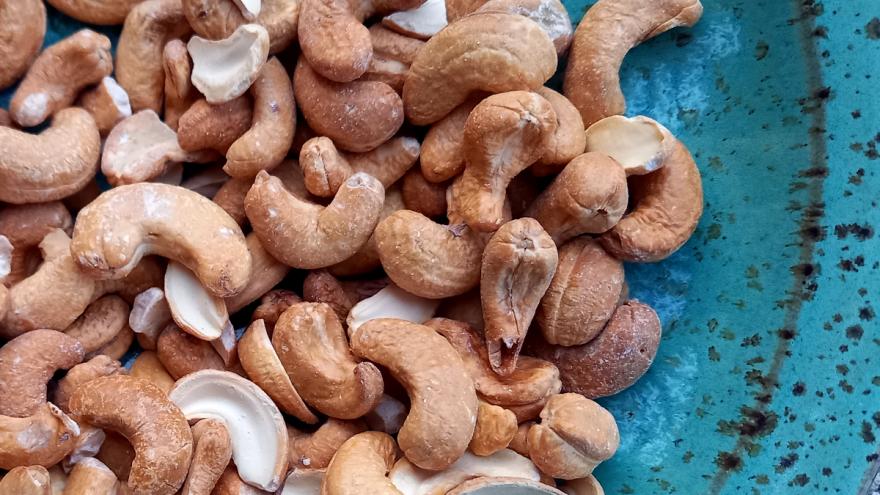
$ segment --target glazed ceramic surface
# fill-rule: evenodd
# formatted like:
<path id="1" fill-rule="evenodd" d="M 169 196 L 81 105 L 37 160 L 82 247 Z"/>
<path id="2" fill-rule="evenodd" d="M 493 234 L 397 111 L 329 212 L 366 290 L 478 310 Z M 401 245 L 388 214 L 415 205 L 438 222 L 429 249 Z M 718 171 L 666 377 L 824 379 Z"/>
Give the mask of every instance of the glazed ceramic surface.
<path id="1" fill-rule="evenodd" d="M 664 263 L 626 267 L 632 295 L 655 306 L 664 322 L 664 338 L 653 369 L 635 387 L 603 402 L 619 420 L 622 442 L 618 455 L 595 472 L 609 494 L 687 494 L 870 493 L 880 435 L 880 345 L 876 312 L 880 310 L 880 251 L 874 225 L 878 222 L 880 118 L 877 73 L 880 61 L 880 3 L 876 0 L 704 0 L 705 15 L 697 27 L 662 35 L 631 52 L 621 73 L 630 114 L 646 114 L 664 123 L 691 148 L 704 176 L 706 212 L 698 230 L 686 247 Z M 49 44 L 81 27 L 50 9 Z M 566 1 L 573 18 L 579 19 L 590 2 Z M 0 97 L 0 106 L 8 104 L 8 91 Z"/>

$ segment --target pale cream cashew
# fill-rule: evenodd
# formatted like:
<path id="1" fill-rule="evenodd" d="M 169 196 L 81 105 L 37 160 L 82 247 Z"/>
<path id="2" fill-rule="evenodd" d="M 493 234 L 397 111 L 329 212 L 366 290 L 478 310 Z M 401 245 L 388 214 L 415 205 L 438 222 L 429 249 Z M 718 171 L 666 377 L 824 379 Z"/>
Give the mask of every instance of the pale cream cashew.
<path id="1" fill-rule="evenodd" d="M 129 327 L 137 334 L 142 334 L 148 339 L 155 343 L 160 333 L 173 319 L 163 290 L 157 287 L 152 287 L 136 296 L 128 320 Z"/>
<path id="2" fill-rule="evenodd" d="M 594 123 L 585 133 L 587 151 L 604 153 L 615 160 L 623 166 L 628 176 L 649 174 L 663 166 L 666 160 L 676 148 L 676 139 L 663 125 L 647 117 L 639 116 L 630 118 L 621 116 L 611 116 Z"/>
<path id="3" fill-rule="evenodd" d="M 517 14 L 527 17 L 540 25 L 551 39 L 558 55 L 562 56 L 568 49 L 572 41 L 573 35 L 572 22 L 564 5 L 558 0 L 489 0 L 476 9 L 475 12 L 492 12 Z"/>
<path id="4" fill-rule="evenodd" d="M 514 477 L 529 480 L 536 481 L 540 480 L 540 474 L 536 467 L 526 458 L 510 450 L 504 449 L 489 456 L 481 457 L 467 452 L 456 462 L 441 472 L 434 472 L 421 469 L 415 465 L 408 459 L 401 459 L 394 466 L 389 475 L 390 479 L 403 495 L 429 495 L 444 494 L 467 480 L 484 476 Z"/>
<path id="5" fill-rule="evenodd" d="M 269 35 L 265 28 L 256 24 L 241 25 L 229 38 L 218 41 L 211 41 L 195 36 L 188 43 L 187 47 L 193 62 L 192 83 L 206 98 L 209 103 L 215 104 L 228 102 L 244 94 L 256 80 L 261 69 L 267 60 L 269 48 Z"/>
<path id="6" fill-rule="evenodd" d="M 444 0 L 427 0 L 421 5 L 411 9 L 395 12 L 383 18 L 382 25 L 402 34 L 423 40 L 427 40 L 435 35 L 447 25 L 446 14 L 446 5 Z"/>
<path id="7" fill-rule="evenodd" d="M 439 303 L 437 300 L 427 299 L 412 295 L 393 284 L 390 284 L 372 296 L 359 302 L 351 309 L 347 319 L 348 334 L 352 335 L 365 323 L 371 320 L 383 318 L 391 318 L 404 320 L 419 324 L 425 323 L 433 316 Z"/>
<path id="8" fill-rule="evenodd" d="M 526 495 L 563 495 L 564 493 L 554 487 L 543 482 L 534 481 L 515 477 L 481 477 L 464 482 L 446 493 L 446 495 L 504 495 L 510 493 L 516 493 Z"/>
<path id="9" fill-rule="evenodd" d="M 229 315 L 224 300 L 213 295 L 204 288 L 194 274 L 180 263 L 170 262 L 166 270 L 165 277 L 164 293 L 173 319 L 179 328 L 203 340 L 212 341 L 220 338 L 229 319 Z"/>

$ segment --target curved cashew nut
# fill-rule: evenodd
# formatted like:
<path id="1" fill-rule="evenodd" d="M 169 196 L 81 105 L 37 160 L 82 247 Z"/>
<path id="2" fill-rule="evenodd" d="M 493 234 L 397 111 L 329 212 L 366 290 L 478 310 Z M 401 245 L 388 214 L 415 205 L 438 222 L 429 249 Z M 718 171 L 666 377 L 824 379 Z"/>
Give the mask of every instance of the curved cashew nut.
<path id="1" fill-rule="evenodd" d="M 564 83 L 564 93 L 580 111 L 585 125 L 589 126 L 605 117 L 624 113 L 626 108 L 625 98 L 620 88 L 619 70 L 625 56 L 633 46 L 678 26 L 693 26 L 702 15 L 703 8 L 699 0 L 660 0 L 646 3 L 639 0 L 601 0 L 590 8 L 581 21 L 575 33 Z"/>
<path id="2" fill-rule="evenodd" d="M 514 413 L 499 406 L 489 404 L 481 400 L 479 403 L 477 419 L 473 437 L 469 444 L 470 451 L 479 456 L 488 456 L 508 447 L 517 432 L 517 419 Z"/>
<path id="3" fill-rule="evenodd" d="M 102 462 L 92 457 L 85 457 L 77 462 L 73 467 L 68 477 L 63 493 L 69 495 L 83 495 L 109 493 L 115 493 L 117 488 L 118 481 L 116 475 Z"/>
<path id="4" fill-rule="evenodd" d="M 77 108 L 60 110 L 55 116 L 50 127 L 38 135 L 34 135 L 0 126 L 0 201 L 16 204 L 48 202 L 64 198 L 77 192 L 94 177 L 100 156 L 100 136 L 94 120 L 87 111 Z"/>
<path id="5" fill-rule="evenodd" d="M 421 324 L 432 317 L 440 301 L 417 297 L 401 289 L 393 284 L 389 284 L 370 297 L 364 299 L 351 308 L 347 318 L 348 332 L 350 336 L 358 330 L 360 326 L 370 320 L 382 318 L 394 318 Z"/>
<path id="6" fill-rule="evenodd" d="M 558 55 L 562 56 L 568 49 L 572 41 L 573 35 L 572 21 L 564 5 L 558 0 L 489 0 L 476 10 L 476 12 L 489 12 L 508 13 L 522 15 L 534 21 L 540 25 L 551 39 Z"/>
<path id="7" fill-rule="evenodd" d="M 319 135 L 329 137 L 340 148 L 354 152 L 365 152 L 376 148 L 390 139 L 402 126 L 404 119 L 403 104 L 399 95 L 387 84 L 375 81 L 353 81 L 349 83 L 337 83 L 324 78 L 315 72 L 301 56 L 294 73 L 294 90 L 297 104 L 309 126 Z M 345 115 L 346 119 L 338 119 L 336 115 Z"/>
<path id="8" fill-rule="evenodd" d="M 118 187 L 104 193 L 78 214 L 70 250 L 80 268 L 92 276 L 104 279 L 115 279 L 128 274 L 145 254 L 158 254 L 180 262 L 192 270 L 207 289 L 219 297 L 231 296 L 242 290 L 249 280 L 251 259 L 241 229 L 220 207 L 198 194 L 179 187 L 160 184 L 142 183 Z M 215 248 L 220 245 L 225 246 L 221 251 Z"/>
<path id="9" fill-rule="evenodd" d="M 0 469 L 12 469 L 18 466 L 40 465 L 45 466 L 55 465 L 70 453 L 80 432 L 79 426 L 56 406 L 50 403 L 44 403 L 31 416 L 20 418 L 0 415 Z"/>
<path id="10" fill-rule="evenodd" d="M 551 281 L 557 267 L 558 257 L 556 247 L 551 238 L 534 219 L 524 218 L 505 223 L 492 237 L 483 254 L 480 291 L 484 316 L 486 345 L 490 364 L 497 373 L 503 376 L 514 372 L 519 354 L 539 303 Z"/>
<path id="11" fill-rule="evenodd" d="M 367 493 L 377 495 L 403 495 L 386 476 L 397 456 L 397 447 L 392 437 L 382 432 L 365 432 L 354 436 L 345 442 L 338 450 L 326 471 L 320 492 L 325 495 L 359 495 Z"/>
<path id="12" fill-rule="evenodd" d="M 82 344 L 74 338 L 53 330 L 35 330 L 15 338 L 0 348 L 0 415 L 23 418 L 35 414 L 47 399 L 47 384 L 57 370 L 71 368 L 83 361 L 84 353 Z"/>
<path id="13" fill-rule="evenodd" d="M 298 27 L 298 36 L 303 55 L 316 72 L 333 81 L 345 83 L 353 81 L 361 77 L 368 69 L 372 56 L 372 45 L 369 31 L 363 24 L 363 18 L 358 18 L 352 11 L 352 4 L 344 0 L 303 0 Z"/>
<path id="14" fill-rule="evenodd" d="M 530 458 L 541 471 L 554 478 L 567 479 L 578 479 L 590 475 L 597 465 L 613 456 L 619 445 L 619 435 L 617 425 L 611 413 L 593 401 L 575 393 L 555 395 L 548 402 L 541 414 L 541 423 L 532 426 L 529 431 L 528 441 Z"/>
<path id="15" fill-rule="evenodd" d="M 348 277 L 367 274 L 381 267 L 381 263 L 378 252 L 375 229 L 369 239 L 353 256 L 328 268 L 330 273 L 339 277 Z M 385 201 L 379 219 L 379 224 L 395 212 L 405 209 L 400 188 L 393 186 L 386 190 Z"/>
<path id="16" fill-rule="evenodd" d="M 350 438 L 367 430 L 362 420 L 349 421 L 329 418 L 314 433 L 305 433 L 288 426 L 289 464 L 291 469 L 325 470 L 329 465 L 338 448 Z"/>
<path id="17" fill-rule="evenodd" d="M 53 394 L 52 402 L 56 404 L 64 411 L 69 411 L 69 404 L 70 398 L 75 390 L 81 385 L 99 377 L 127 373 L 120 363 L 107 356 L 99 355 L 88 361 L 73 366 L 64 377 L 58 381 L 58 385 Z"/>
<path id="18" fill-rule="evenodd" d="M 465 293 L 479 283 L 479 269 L 484 244 L 478 235 L 466 225 L 441 225 L 416 212 L 400 209 L 378 224 L 375 231 L 378 253 L 384 269 L 393 282 L 411 294 L 427 298 L 440 299 Z"/>
<path id="19" fill-rule="evenodd" d="M 5 89 L 15 83 L 28 69 L 41 50 L 46 32 L 46 11 L 44 3 L 38 0 L 5 1 L 0 8 L 0 39 L 6 40 L 0 47 L 0 60 L 5 61 L 0 68 L 0 90 Z"/>
<path id="20" fill-rule="evenodd" d="M 13 96 L 10 105 L 10 116 L 22 127 L 32 127 L 38 125 L 58 111 L 72 105 L 82 89 L 99 82 L 113 71 L 113 60 L 110 52 L 111 44 L 110 39 L 89 29 L 84 29 L 47 48 L 35 61 Z"/>
<path id="21" fill-rule="evenodd" d="M 485 232 L 496 231 L 503 222 L 507 186 L 513 178 L 544 155 L 550 141 L 557 129 L 556 115 L 551 104 L 536 93 L 516 91 L 490 96 L 475 107 L 467 119 L 464 134 L 464 154 L 466 162 L 464 173 L 454 186 L 453 193 L 457 211 L 472 228 Z"/>
<path id="22" fill-rule="evenodd" d="M 258 77 L 250 89 L 254 99 L 252 124 L 248 130 L 232 144 L 226 152 L 226 163 L 223 169 L 234 178 L 247 179 L 253 177 L 261 170 L 269 170 L 281 164 L 291 147 L 296 126 L 296 115 L 292 83 L 286 71 L 277 58 L 272 58 L 263 67 Z"/>
<path id="23" fill-rule="evenodd" d="M 84 23 L 100 25 L 118 25 L 123 24 L 128 14 L 141 0 L 46 0 L 50 5 L 67 15 Z"/>
<path id="24" fill-rule="evenodd" d="M 356 355 L 384 366 L 404 386 L 411 399 L 410 411 L 398 436 L 399 445 L 408 459 L 423 469 L 442 470 L 449 466 L 463 455 L 472 437 L 477 415 L 477 399 L 473 383 L 455 349 L 442 337 L 429 327 L 395 319 L 376 319 L 363 324 L 351 338 L 351 348 Z"/>
<path id="25" fill-rule="evenodd" d="M 582 345 L 596 337 L 603 329 L 618 305 L 624 290 L 625 278 L 623 263 L 608 254 L 595 240 L 581 236 L 565 244 L 559 250 L 559 262 L 555 275 L 541 301 L 535 319 L 546 341 L 551 344 L 569 346 Z"/>
<path id="26" fill-rule="evenodd" d="M 622 166 L 612 159 L 600 153 L 587 153 L 576 158 L 558 175 L 550 186 L 536 199 L 524 215 L 536 219 L 550 235 L 556 244 L 561 245 L 580 234 L 606 232 L 618 223 L 626 210 L 629 197 L 625 172 Z"/>
<path id="27" fill-rule="evenodd" d="M 14 468 L 4 475 L 0 480 L 0 493 L 22 495 L 50 495 L 52 491 L 50 475 L 47 469 L 42 466 L 19 466 Z"/>
<path id="28" fill-rule="evenodd" d="M 324 414 L 340 419 L 354 419 L 362 416 L 374 408 L 381 398 L 383 389 L 382 375 L 371 362 L 358 362 L 348 347 L 344 331 L 331 307 L 325 304 L 301 303 L 293 306 L 284 312 L 276 324 L 272 343 L 292 382 L 305 401 Z"/>
<path id="29" fill-rule="evenodd" d="M 552 106 L 556 115 L 557 125 L 557 131 L 549 138 L 546 151 L 539 161 L 530 168 L 533 173 L 540 176 L 556 174 L 562 171 L 569 162 L 584 153 L 587 141 L 583 121 L 577 108 L 563 95 L 549 88 L 543 87 L 536 90 L 535 92 L 545 98 Z"/>
<path id="30" fill-rule="evenodd" d="M 634 208 L 617 225 L 599 239 L 602 245 L 610 254 L 624 261 L 645 262 L 655 262 L 669 257 L 685 244 L 695 230 L 703 211 L 703 193 L 700 173 L 689 151 L 682 142 L 677 142 L 670 156 L 665 160 L 662 168 L 645 176 L 633 178 L 629 188 Z"/>
<path id="31" fill-rule="evenodd" d="M 537 89 L 555 73 L 557 65 L 556 51 L 551 40 L 540 26 L 526 17 L 513 14 L 481 13 L 455 22 L 429 40 L 412 64 L 403 88 L 403 99 L 407 117 L 416 125 L 430 124 L 438 121 L 464 102 L 473 91 L 500 92 Z M 484 67 L 493 67 L 493 71 L 484 71 Z"/>
<path id="32" fill-rule="evenodd" d="M 102 348 L 111 342 L 126 326 L 129 314 L 129 307 L 121 297 L 110 295 L 101 298 L 92 303 L 76 321 L 64 330 L 65 334 L 74 338 L 81 342 L 86 354 L 90 354 Z"/>
<path id="33" fill-rule="evenodd" d="M 384 189 L 379 181 L 366 174 L 358 173 L 348 179 L 329 206 L 325 207 L 300 199 L 285 189 L 280 179 L 269 175 L 261 170 L 246 198 L 245 209 L 252 226 L 266 250 L 280 261 L 296 268 L 312 269 L 326 267 L 344 260 L 356 253 L 369 239 L 378 221 L 384 201 Z"/>
<path id="34" fill-rule="evenodd" d="M 209 495 L 228 465 L 232 455 L 232 447 L 229 432 L 224 422 L 218 419 L 202 419 L 192 426 L 192 430 L 194 447 L 192 459 L 186 480 L 179 495 Z"/>
<path id="35" fill-rule="evenodd" d="M 12 255 L 10 261 L 10 270 L 4 281 L 8 286 L 12 286 L 29 276 L 29 265 L 31 257 L 35 254 L 32 249 L 37 247 L 46 235 L 56 229 L 62 229 L 69 233 L 73 225 L 72 216 L 62 202 L 37 203 L 24 205 L 9 205 L 0 210 L 0 234 L 6 237 L 13 247 Z"/>
<path id="36" fill-rule="evenodd" d="M 136 493 L 152 493 L 158 495 L 170 495 L 175 493 L 184 482 L 192 453 L 192 434 L 186 419 L 178 407 L 167 398 L 165 393 L 147 381 L 124 375 L 114 375 L 95 379 L 80 386 L 71 397 L 70 406 L 72 415 L 95 427 L 116 431 L 128 439 L 135 451 L 135 456 L 128 479 L 128 487 Z"/>
<path id="37" fill-rule="evenodd" d="M 656 313 L 650 306 L 631 299 L 618 307 L 601 333 L 587 344 L 571 347 L 553 346 L 536 340 L 529 350 L 533 354 L 558 366 L 565 391 L 578 393 L 591 399 L 613 395 L 629 387 L 645 374 L 652 364 L 658 348 L 662 331 L 661 323 Z"/>

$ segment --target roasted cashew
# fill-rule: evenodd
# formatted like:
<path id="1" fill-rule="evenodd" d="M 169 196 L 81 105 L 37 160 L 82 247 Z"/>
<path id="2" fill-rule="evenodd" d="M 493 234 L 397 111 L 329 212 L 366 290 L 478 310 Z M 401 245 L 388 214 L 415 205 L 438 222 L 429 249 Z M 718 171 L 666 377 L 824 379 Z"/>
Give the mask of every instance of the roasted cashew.
<path id="1" fill-rule="evenodd" d="M 403 495 L 386 476 L 397 456 L 397 447 L 393 438 L 386 434 L 378 432 L 365 432 L 354 436 L 345 442 L 339 449 L 327 469 L 321 488 L 322 495 L 360 495 L 368 493 L 374 495 Z"/>
<path id="2" fill-rule="evenodd" d="M 38 0 L 5 1 L 0 7 L 0 39 L 6 40 L 0 46 L 0 60 L 5 61 L 0 68 L 0 90 L 5 89 L 15 83 L 28 69 L 41 50 L 46 32 L 46 11 L 44 3 Z"/>

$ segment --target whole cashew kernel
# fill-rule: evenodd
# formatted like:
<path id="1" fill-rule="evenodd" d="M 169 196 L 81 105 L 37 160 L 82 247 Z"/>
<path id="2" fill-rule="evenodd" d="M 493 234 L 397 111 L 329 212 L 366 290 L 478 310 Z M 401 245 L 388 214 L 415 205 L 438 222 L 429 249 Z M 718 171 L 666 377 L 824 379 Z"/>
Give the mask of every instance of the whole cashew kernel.
<path id="1" fill-rule="evenodd" d="M 470 442 L 469 447 L 470 451 L 479 456 L 489 456 L 503 449 L 507 448 L 517 431 L 517 423 L 516 416 L 511 412 L 498 406 L 487 403 L 481 400 L 479 404 L 476 424 L 473 437 Z"/>
<path id="2" fill-rule="evenodd" d="M 655 262 L 669 257 L 685 244 L 695 230 L 703 211 L 703 193 L 701 176 L 692 156 L 684 144 L 678 141 L 661 169 L 647 175 L 632 178 L 629 189 L 634 207 L 615 227 L 600 237 L 600 242 L 609 253 L 623 261 L 646 262 Z"/>
<path id="3" fill-rule="evenodd" d="M 556 115 L 557 123 L 557 129 L 547 144 L 547 150 L 537 163 L 530 168 L 532 172 L 539 176 L 555 174 L 561 172 L 569 162 L 584 153 L 587 139 L 582 119 L 579 112 L 565 96 L 549 88 L 543 87 L 536 90 L 535 92 L 545 98 L 552 106 Z M 540 0 L 556 2 L 558 0 Z M 501 0 L 492 0 L 492 2 Z"/>
<path id="4" fill-rule="evenodd" d="M 6 237 L 13 247 L 11 255 L 9 273 L 2 281 L 10 287 L 31 275 L 31 260 L 36 257 L 35 249 L 47 234 L 56 229 L 62 229 L 69 234 L 73 224 L 72 218 L 70 213 L 63 203 L 56 201 L 52 202 L 5 206 L 0 212 L 0 234 Z"/>
<path id="5" fill-rule="evenodd" d="M 123 299 L 114 295 L 109 295 L 101 298 L 92 303 L 76 321 L 64 330 L 64 333 L 80 341 L 86 354 L 95 352 L 107 345 L 123 330 L 127 323 L 129 312 L 129 307 Z"/>
<path id="6" fill-rule="evenodd" d="M 396 319 L 376 319 L 366 323 L 351 337 L 351 349 L 355 354 L 385 367 L 403 385 L 410 397 L 411 409 L 398 435 L 398 443 L 408 459 L 421 468 L 433 470 L 444 470 L 463 455 L 473 435 L 477 413 L 477 398 L 472 381 L 455 349 L 442 337 L 429 327 Z"/>
<path id="7" fill-rule="evenodd" d="M 32 465 L 51 466 L 59 462 L 70 453 L 80 432 L 79 426 L 56 406 L 50 403 L 43 403 L 32 415 L 22 418 L 0 415 L 0 469 L 12 469 L 18 466 L 28 466 Z"/>
<path id="8" fill-rule="evenodd" d="M 585 125 L 589 126 L 605 117 L 623 114 L 626 108 L 625 98 L 620 88 L 619 72 L 623 59 L 633 46 L 678 26 L 693 26 L 702 16 L 703 8 L 699 0 L 659 0 L 645 3 L 640 0 L 600 0 L 587 11 L 575 32 L 564 83 L 564 93 L 580 111 Z"/>
<path id="9" fill-rule="evenodd" d="M 192 434 L 186 419 L 178 407 L 167 398 L 164 392 L 148 382 L 125 375 L 115 375 L 95 379 L 79 387 L 71 398 L 70 407 L 73 415 L 94 426 L 115 431 L 123 435 L 132 445 L 136 453 L 127 484 L 133 493 L 170 494 L 176 493 L 184 481 L 192 453 Z"/>
<path id="10" fill-rule="evenodd" d="M 116 475 L 102 462 L 92 457 L 86 457 L 75 464 L 69 474 L 64 490 L 63 495 L 85 495 L 109 493 L 115 493 L 118 481 Z"/>
<path id="11" fill-rule="evenodd" d="M 468 117 L 479 101 L 475 98 L 471 98 L 453 110 L 447 115 L 432 125 L 424 139 L 420 161 L 421 170 L 427 180 L 433 182 L 443 182 L 453 178 L 461 173 L 465 168 L 464 145 L 464 130 Z"/>
<path id="12" fill-rule="evenodd" d="M 131 9 L 143 0 L 46 0 L 50 5 L 67 15 L 84 23 L 100 25 L 122 25 Z"/>
<path id="13" fill-rule="evenodd" d="M 350 177 L 340 189 L 331 203 L 325 207 L 300 199 L 285 189 L 280 179 L 269 175 L 261 170 L 246 198 L 245 209 L 252 226 L 266 250 L 278 260 L 293 267 L 311 269 L 326 267 L 342 261 L 356 253 L 368 240 L 379 219 L 384 200 L 384 189 L 378 180 L 364 173 L 358 173 Z"/>
<path id="14" fill-rule="evenodd" d="M 473 91 L 485 91 L 496 93 L 519 90 L 531 90 L 540 87 L 553 75 L 557 67 L 556 51 L 551 40 L 538 24 L 525 17 L 513 14 L 481 13 L 456 21 L 429 40 L 412 64 L 403 89 L 403 99 L 407 117 L 416 125 L 430 124 L 438 121 L 464 102 Z"/>
<path id="15" fill-rule="evenodd" d="M 524 215 L 536 219 L 550 235 L 558 246 L 573 238 L 586 233 L 596 234 L 608 231 L 618 223 L 626 210 L 629 197 L 625 171 L 616 161 L 600 153 L 586 153 L 576 158 L 558 175 L 550 186 L 536 199 Z"/>
<path id="16" fill-rule="evenodd" d="M 619 434 L 615 420 L 609 412 L 593 401 L 575 393 L 555 395 L 548 402 L 541 414 L 541 423 L 531 426 L 528 442 L 530 458 L 542 472 L 554 478 L 569 479 L 588 477 L 599 463 L 612 457 L 619 446 Z"/>
<path id="17" fill-rule="evenodd" d="M 480 289 L 484 317 L 486 346 L 490 363 L 495 372 L 503 376 L 514 372 L 519 354 L 539 303 L 551 281 L 557 267 L 558 257 L 556 247 L 551 238 L 534 219 L 524 218 L 505 223 L 492 237 L 483 252 Z"/>
<path id="18" fill-rule="evenodd" d="M 232 455 L 232 447 L 228 429 L 222 420 L 216 419 L 202 419 L 192 426 L 193 444 L 193 454 L 187 477 L 179 495 L 209 495 L 229 463 Z"/>
<path id="19" fill-rule="evenodd" d="M 377 432 L 364 432 L 352 437 L 343 444 L 336 453 L 327 469 L 321 488 L 322 495 L 359 495 L 368 493 L 375 495 L 403 495 L 386 476 L 396 460 L 398 450 L 393 438 L 385 433 Z"/>
<path id="20" fill-rule="evenodd" d="M 19 466 L 14 468 L 4 475 L 0 480 L 0 493 L 22 495 L 52 495 L 51 482 L 48 470 L 42 466 Z"/>
<path id="21" fill-rule="evenodd" d="M 157 184 L 141 183 L 114 188 L 106 192 L 79 213 L 71 245 L 71 251 L 79 267 L 90 275 L 104 279 L 116 279 L 129 273 L 144 255 L 157 254 L 179 261 L 193 271 L 208 290 L 220 297 L 232 296 L 242 290 L 249 280 L 251 260 L 244 237 L 239 227 L 223 210 L 206 198 L 180 187 Z M 219 245 L 225 246 L 223 250 L 214 249 Z"/>
<path id="22" fill-rule="evenodd" d="M 100 136 L 94 120 L 87 111 L 77 108 L 68 108 L 60 111 L 55 115 L 49 128 L 36 135 L 0 126 L 0 201 L 16 204 L 48 202 L 64 198 L 80 190 L 94 177 L 100 156 Z"/>
<path id="23" fill-rule="evenodd" d="M 99 355 L 88 361 L 73 366 L 64 377 L 59 381 L 52 395 L 52 402 L 65 412 L 69 411 L 69 404 L 70 398 L 75 390 L 81 385 L 99 377 L 117 374 L 124 374 L 127 372 L 118 361 L 114 360 L 107 356 Z"/>
<path id="24" fill-rule="evenodd" d="M 328 304 L 299 303 L 284 312 L 276 324 L 271 342 L 296 389 L 306 402 L 326 415 L 339 419 L 356 419 L 371 411 L 382 397 L 383 379 L 377 367 L 369 362 L 359 362 L 349 349 L 344 331 L 337 317 Z"/>
<path id="25" fill-rule="evenodd" d="M 98 83 L 113 71 L 113 60 L 110 52 L 111 44 L 109 38 L 88 29 L 84 29 L 49 47 L 36 59 L 10 101 L 10 116 L 22 127 L 32 127 L 38 125 L 57 112 L 72 105 L 80 91 L 87 86 Z"/>
<path id="26" fill-rule="evenodd" d="M 490 96 L 476 106 L 467 119 L 463 144 L 466 166 L 463 174 L 453 187 L 453 196 L 458 204 L 456 210 L 472 228 L 484 232 L 496 231 L 503 223 L 506 188 L 512 179 L 543 156 L 557 128 L 556 114 L 551 104 L 536 93 L 517 91 Z"/>
<path id="27" fill-rule="evenodd" d="M 127 93 L 113 78 L 108 76 L 103 78 L 98 85 L 81 95 L 77 104 L 89 112 L 95 120 L 101 135 L 106 136 L 118 122 L 132 115 L 130 103 Z"/>
<path id="28" fill-rule="evenodd" d="M 0 60 L 5 61 L 0 68 L 0 90 L 5 89 L 15 83 L 28 69 L 41 50 L 46 32 L 46 9 L 44 3 L 38 0 L 5 1 L 0 7 L 0 39 L 6 40 L 0 46 Z"/>
<path id="29" fill-rule="evenodd" d="M 333 457 L 340 447 L 350 438 L 367 430 L 362 420 L 349 421 L 329 418 L 314 433 L 305 433 L 288 426 L 289 457 L 289 466 L 293 469 L 301 469 L 324 470 L 328 467 Z"/>

